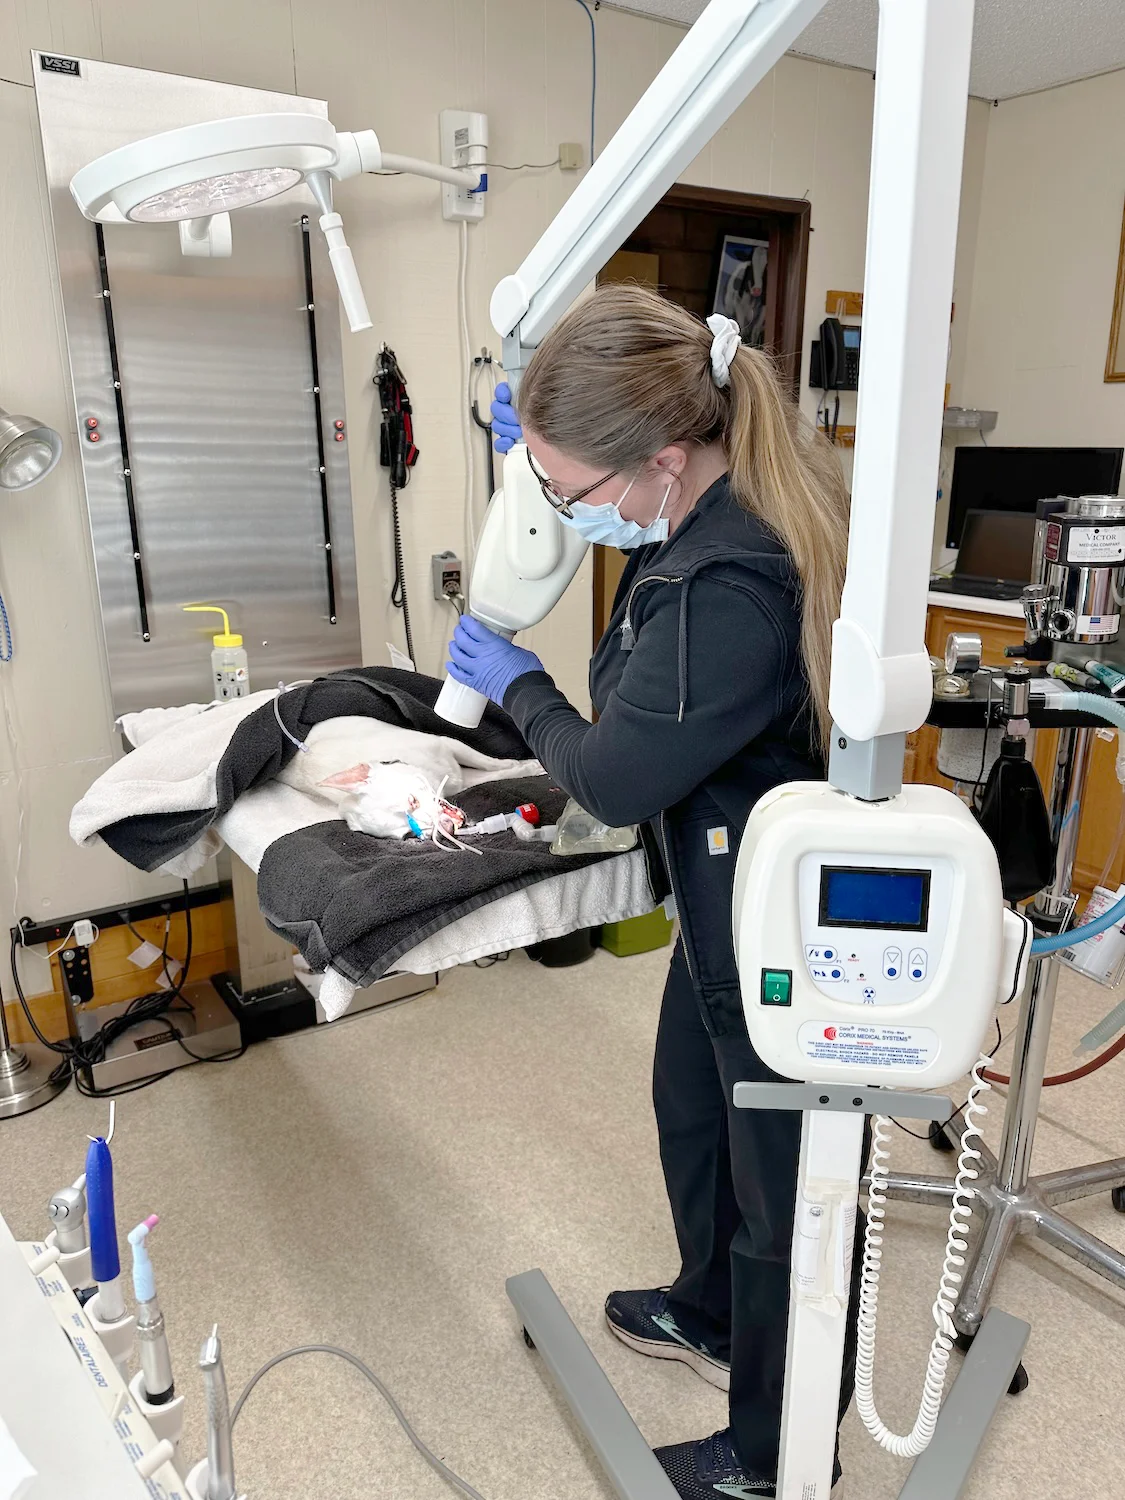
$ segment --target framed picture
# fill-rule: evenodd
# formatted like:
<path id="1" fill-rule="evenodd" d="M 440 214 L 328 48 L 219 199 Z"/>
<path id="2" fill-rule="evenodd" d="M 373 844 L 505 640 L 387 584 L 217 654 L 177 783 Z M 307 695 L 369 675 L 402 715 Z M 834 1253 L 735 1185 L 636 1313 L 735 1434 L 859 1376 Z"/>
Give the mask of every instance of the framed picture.
<path id="1" fill-rule="evenodd" d="M 719 258 L 712 312 L 724 314 L 736 320 L 740 326 L 743 342 L 755 347 L 763 347 L 765 340 L 769 240 L 729 234 L 724 236 Z"/>
<path id="2" fill-rule="evenodd" d="M 1125 382 L 1125 213 L 1123 219 L 1117 270 L 1109 344 L 1104 378 L 1106 382 Z"/>

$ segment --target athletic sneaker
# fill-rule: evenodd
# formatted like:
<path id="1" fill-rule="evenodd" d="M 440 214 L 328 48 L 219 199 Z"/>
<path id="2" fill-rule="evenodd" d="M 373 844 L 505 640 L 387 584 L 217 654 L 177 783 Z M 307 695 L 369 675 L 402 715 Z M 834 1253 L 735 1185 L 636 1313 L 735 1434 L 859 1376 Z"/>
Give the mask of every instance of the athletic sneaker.
<path id="1" fill-rule="evenodd" d="M 656 1449 L 655 1454 L 682 1500 L 754 1500 L 758 1497 L 776 1497 L 776 1481 L 749 1472 L 743 1468 L 734 1447 L 730 1430 L 726 1429 L 700 1441 L 683 1443 Z M 834 1468 L 833 1487 L 841 1475 L 838 1461 Z"/>
<path id="2" fill-rule="evenodd" d="M 650 1290 L 612 1292 L 606 1302 L 606 1317 L 611 1333 L 631 1348 L 648 1356 L 685 1363 L 711 1385 L 729 1392 L 731 1365 L 702 1343 L 691 1340 L 678 1326 L 667 1306 L 668 1287 Z"/>

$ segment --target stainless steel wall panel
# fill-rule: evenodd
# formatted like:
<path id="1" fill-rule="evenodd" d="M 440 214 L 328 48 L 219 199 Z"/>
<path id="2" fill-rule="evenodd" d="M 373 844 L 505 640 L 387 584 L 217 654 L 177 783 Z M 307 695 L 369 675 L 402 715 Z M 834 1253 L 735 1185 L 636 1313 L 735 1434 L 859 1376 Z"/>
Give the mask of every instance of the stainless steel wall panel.
<path id="1" fill-rule="evenodd" d="M 121 144 L 198 120 L 282 110 L 327 115 L 324 102 L 78 59 L 78 76 L 43 69 L 35 56 L 36 89 L 114 711 L 210 698 L 210 617 L 182 614 L 182 604 L 209 601 L 227 608 L 249 654 L 253 688 L 358 664 L 360 647 L 347 443 L 334 441 L 333 420 L 345 418 L 338 299 L 311 196 L 302 188 L 233 215 L 233 256 L 225 261 L 181 257 L 176 225 L 105 226 L 104 234 L 151 636 L 143 640 L 123 475 L 121 445 L 93 224 L 81 217 L 68 189 L 77 168 Z M 311 213 L 314 286 L 337 623 L 330 623 L 300 220 Z M 97 419 L 100 442 L 85 441 L 86 418 Z"/>

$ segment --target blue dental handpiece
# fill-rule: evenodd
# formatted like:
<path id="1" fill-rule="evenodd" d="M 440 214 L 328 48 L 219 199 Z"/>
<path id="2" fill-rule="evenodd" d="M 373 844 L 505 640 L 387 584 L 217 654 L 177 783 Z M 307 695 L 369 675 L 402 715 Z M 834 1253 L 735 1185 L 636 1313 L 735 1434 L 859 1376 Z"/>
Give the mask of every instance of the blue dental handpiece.
<path id="1" fill-rule="evenodd" d="M 112 1160 L 108 1143 L 103 1137 L 90 1140 L 86 1161 L 86 1191 L 92 1274 L 98 1285 L 97 1314 L 101 1321 L 108 1323 L 116 1322 L 125 1316 L 125 1305 L 120 1283 L 120 1261 L 115 1217 Z"/>

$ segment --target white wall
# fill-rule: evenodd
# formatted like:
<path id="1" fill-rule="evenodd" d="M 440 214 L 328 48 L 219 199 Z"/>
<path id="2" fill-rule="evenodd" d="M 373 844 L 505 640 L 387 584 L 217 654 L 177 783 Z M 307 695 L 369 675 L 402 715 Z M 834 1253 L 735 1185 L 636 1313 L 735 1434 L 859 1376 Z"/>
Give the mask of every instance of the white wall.
<path id="1" fill-rule="evenodd" d="M 1125 385 L 1103 382 L 1125 192 L 1125 72 L 1118 72 L 1004 103 L 990 110 L 968 342 L 960 393 L 964 404 L 998 410 L 999 422 L 989 440 L 998 444 L 1121 445 L 1125 440 Z"/>
<path id="2" fill-rule="evenodd" d="M 440 107 L 468 107 L 488 111 L 494 162 L 550 161 L 560 142 L 588 140 L 589 29 L 573 0 L 184 0 L 174 6 L 117 0 L 0 0 L 0 401 L 51 421 L 67 439 L 65 457 L 53 477 L 0 510 L 0 576 L 17 635 L 17 661 L 1 669 L 23 787 L 23 857 L 18 896 L 13 889 L 19 815 L 12 755 L 0 737 L 0 911 L 56 916 L 137 896 L 158 887 L 103 850 L 78 851 L 66 839 L 68 810 L 114 754 L 94 586 L 56 294 L 51 282 L 28 51 L 34 47 L 326 99 L 339 128 L 375 127 L 389 150 L 434 155 Z M 419 666 L 436 671 L 451 619 L 429 597 L 429 555 L 445 546 L 461 549 L 465 469 L 458 412 L 462 389 L 457 322 L 458 229 L 439 218 L 436 188 L 403 178 L 349 183 L 338 194 L 375 323 L 371 333 L 344 337 L 353 493 L 365 661 L 386 660 L 385 640 L 402 641 L 400 621 L 386 604 L 391 578 L 387 489 L 377 456 L 378 409 L 370 379 L 375 352 L 384 338 L 395 349 L 409 381 L 422 457 L 403 503 Z M 812 199 L 814 233 L 810 250 L 806 343 L 823 316 L 825 291 L 862 285 L 872 90 L 871 75 L 786 58 L 692 166 L 685 181 Z M 494 281 L 522 258 L 578 178 L 555 170 L 512 173 L 492 171 L 486 220 L 469 231 L 469 317 L 472 347 L 498 344 L 486 317 Z M 604 144 L 683 35 L 679 27 L 605 9 L 596 18 L 599 48 L 598 139 Z M 588 565 L 561 606 L 529 639 L 575 702 L 585 706 L 591 615 Z M 483 450 L 477 447 L 477 502 L 483 506 Z M 29 965 L 29 984 L 42 988 L 47 976 Z"/>

